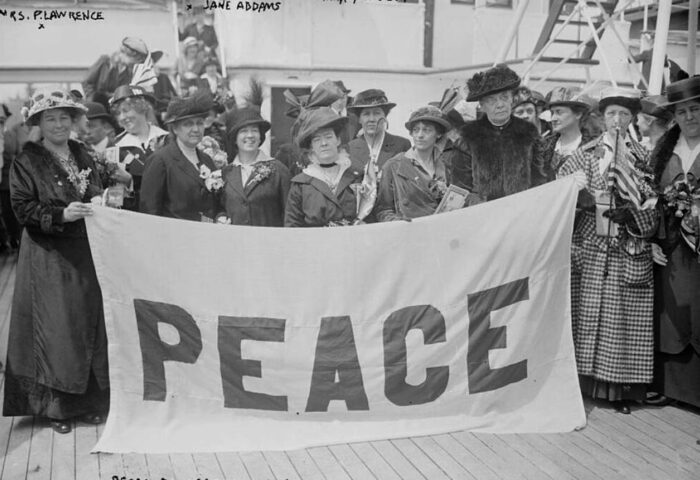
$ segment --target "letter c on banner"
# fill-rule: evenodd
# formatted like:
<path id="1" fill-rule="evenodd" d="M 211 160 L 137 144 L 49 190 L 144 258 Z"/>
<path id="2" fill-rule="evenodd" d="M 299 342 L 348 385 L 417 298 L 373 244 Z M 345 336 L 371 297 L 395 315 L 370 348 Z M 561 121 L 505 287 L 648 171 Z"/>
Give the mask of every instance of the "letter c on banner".
<path id="1" fill-rule="evenodd" d="M 195 363 L 202 349 L 201 333 L 192 316 L 179 306 L 170 304 L 139 299 L 134 299 L 134 304 L 143 364 L 144 400 L 165 401 L 166 387 L 164 361 L 177 361 L 191 364 Z M 158 323 L 166 323 L 172 325 L 178 332 L 181 341 L 176 345 L 170 345 L 162 341 L 158 332 Z"/>
<path id="2" fill-rule="evenodd" d="M 383 331 L 385 379 L 385 394 L 388 400 L 397 405 L 404 406 L 428 403 L 437 399 L 446 389 L 449 378 L 449 366 L 430 367 L 426 368 L 426 380 L 419 385 L 411 385 L 406 382 L 407 370 L 407 358 L 406 335 L 410 329 L 420 329 L 423 333 L 424 343 L 428 345 L 446 341 L 445 333 L 446 329 L 444 318 L 440 311 L 430 305 L 417 305 L 400 309 L 392 313 L 385 321 Z"/>
<path id="3" fill-rule="evenodd" d="M 527 378 L 527 359 L 501 368 L 491 369 L 489 363 L 489 349 L 506 348 L 506 326 L 490 328 L 490 313 L 494 311 L 525 300 L 529 300 L 529 278 L 526 277 L 503 285 L 468 295 L 469 333 L 467 363 L 469 390 L 471 394 L 495 390 Z"/>

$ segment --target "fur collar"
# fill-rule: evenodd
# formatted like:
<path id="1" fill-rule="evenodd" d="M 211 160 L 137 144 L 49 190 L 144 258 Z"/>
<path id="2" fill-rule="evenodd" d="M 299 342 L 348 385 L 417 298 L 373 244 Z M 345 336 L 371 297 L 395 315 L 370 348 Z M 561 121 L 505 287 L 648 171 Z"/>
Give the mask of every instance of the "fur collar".
<path id="1" fill-rule="evenodd" d="M 651 156 L 651 165 L 653 169 L 656 183 L 658 184 L 663 173 L 669 161 L 673 155 L 674 149 L 680 137 L 681 131 L 679 126 L 676 125 L 663 135 L 658 142 Z"/>
<path id="2" fill-rule="evenodd" d="M 526 121 L 516 117 L 511 117 L 509 123 L 502 127 L 495 127 L 485 116 L 480 119 L 468 122 L 459 130 L 462 136 L 466 141 L 481 143 L 501 134 L 517 139 L 517 143 L 524 145 L 530 145 L 533 141 L 538 140 L 540 136 L 535 126 Z"/>
<path id="3" fill-rule="evenodd" d="M 84 145 L 77 141 L 72 140 L 68 140 L 68 146 L 79 168 L 82 169 L 89 167 L 89 162 L 86 158 L 89 154 Z M 40 142 L 27 141 L 24 146 L 24 151 L 30 155 L 43 157 L 47 159 L 53 159 L 53 157 L 48 149 Z"/>

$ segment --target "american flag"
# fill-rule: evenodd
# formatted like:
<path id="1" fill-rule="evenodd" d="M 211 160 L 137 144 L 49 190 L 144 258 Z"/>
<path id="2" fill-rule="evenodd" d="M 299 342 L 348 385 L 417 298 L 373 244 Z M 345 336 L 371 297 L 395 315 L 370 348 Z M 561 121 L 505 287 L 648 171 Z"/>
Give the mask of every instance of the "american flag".
<path id="1" fill-rule="evenodd" d="M 637 209 L 642 209 L 643 198 L 639 186 L 640 179 L 634 167 L 634 156 L 620 138 L 616 150 L 616 154 L 609 167 L 607 179 L 609 188 L 615 188 L 620 197 L 631 202 Z"/>
<path id="2" fill-rule="evenodd" d="M 130 85 L 133 86 L 138 86 L 144 88 L 144 90 L 151 92 L 153 91 L 153 87 L 157 82 L 157 77 L 153 67 L 154 65 L 151 56 L 149 52 L 144 62 L 135 66 Z"/>

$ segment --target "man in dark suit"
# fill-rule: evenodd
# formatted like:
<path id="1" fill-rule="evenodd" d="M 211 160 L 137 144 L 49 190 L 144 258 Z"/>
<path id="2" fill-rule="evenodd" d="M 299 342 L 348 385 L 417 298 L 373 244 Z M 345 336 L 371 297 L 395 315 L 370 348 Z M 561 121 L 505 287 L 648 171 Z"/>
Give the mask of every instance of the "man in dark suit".
<path id="1" fill-rule="evenodd" d="M 386 118 L 390 111 L 397 104 L 389 102 L 384 92 L 378 89 L 371 89 L 358 93 L 348 111 L 357 115 L 362 131 L 362 136 L 348 142 L 348 151 L 353 162 L 363 169 L 371 160 L 377 168 L 380 172 L 385 162 L 397 154 L 407 151 L 411 148 L 410 141 L 403 137 L 393 135 L 385 131 L 387 122 Z"/>

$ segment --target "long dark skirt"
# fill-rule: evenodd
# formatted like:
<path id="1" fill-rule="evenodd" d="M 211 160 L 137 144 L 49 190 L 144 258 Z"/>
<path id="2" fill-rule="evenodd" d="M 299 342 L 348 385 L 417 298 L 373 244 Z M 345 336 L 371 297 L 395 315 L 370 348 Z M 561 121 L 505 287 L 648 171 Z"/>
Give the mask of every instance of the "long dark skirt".
<path id="1" fill-rule="evenodd" d="M 647 389 L 647 385 L 638 383 L 624 384 L 608 382 L 597 380 L 590 376 L 579 375 L 579 381 L 581 390 L 583 394 L 595 399 L 611 401 L 620 401 L 624 400 L 639 401 L 643 401 Z"/>
<path id="2" fill-rule="evenodd" d="M 672 399 L 700 407 L 700 263 L 696 254 L 685 244 L 681 243 L 671 252 L 667 266 L 663 268 L 657 267 L 655 274 L 656 287 L 655 304 L 655 327 L 656 349 L 654 363 L 654 378 L 653 389 Z"/>
<path id="3" fill-rule="evenodd" d="M 18 260 L 9 335 L 3 412 L 5 416 L 35 415 L 63 419 L 87 413 L 104 413 L 107 407 L 109 382 L 107 360 L 107 346 L 101 292 L 96 276 L 87 238 L 32 233 L 24 231 Z"/>

